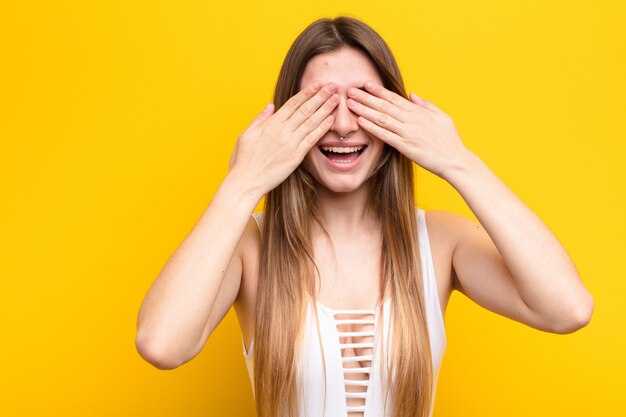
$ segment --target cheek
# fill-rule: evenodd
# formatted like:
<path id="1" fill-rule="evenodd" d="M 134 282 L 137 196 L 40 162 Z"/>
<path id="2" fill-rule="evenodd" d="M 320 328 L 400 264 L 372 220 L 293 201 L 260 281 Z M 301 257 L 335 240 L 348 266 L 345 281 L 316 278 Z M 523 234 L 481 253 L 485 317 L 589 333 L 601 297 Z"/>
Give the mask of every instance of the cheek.
<path id="1" fill-rule="evenodd" d="M 380 142 L 375 144 L 375 152 L 373 156 L 373 161 L 374 161 L 372 166 L 373 170 L 378 165 L 388 149 L 386 148 L 390 145 L 386 145 L 384 142 L 380 141 Z"/>
<path id="2" fill-rule="evenodd" d="M 382 140 L 374 138 L 373 141 L 373 147 L 377 156 L 380 156 L 382 154 L 385 147 L 385 143 Z"/>
<path id="3" fill-rule="evenodd" d="M 317 152 L 317 148 L 312 148 L 305 156 L 302 162 L 303 167 L 309 171 L 311 173 L 311 169 L 314 165 L 313 161 L 315 156 L 315 152 Z"/>
<path id="4" fill-rule="evenodd" d="M 307 152 L 303 161 L 304 162 L 311 163 L 317 150 L 315 147 L 313 148 Z"/>

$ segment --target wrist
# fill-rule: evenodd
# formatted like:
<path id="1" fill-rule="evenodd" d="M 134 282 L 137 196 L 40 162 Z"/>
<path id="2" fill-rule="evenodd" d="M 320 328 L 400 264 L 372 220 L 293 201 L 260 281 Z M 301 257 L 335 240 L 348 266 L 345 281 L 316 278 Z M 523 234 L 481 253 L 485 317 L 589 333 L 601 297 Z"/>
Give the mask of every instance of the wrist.
<path id="1" fill-rule="evenodd" d="M 239 172 L 231 170 L 224 179 L 220 188 L 225 190 L 240 202 L 247 202 L 255 207 L 267 192 L 262 187 L 250 179 L 242 175 Z"/>
<path id="2" fill-rule="evenodd" d="M 475 154 L 469 150 L 466 149 L 461 155 L 461 156 L 455 159 L 455 163 L 450 166 L 442 176 L 449 184 L 456 188 L 464 181 L 469 179 L 471 175 L 475 173 L 484 166 L 484 162 Z"/>

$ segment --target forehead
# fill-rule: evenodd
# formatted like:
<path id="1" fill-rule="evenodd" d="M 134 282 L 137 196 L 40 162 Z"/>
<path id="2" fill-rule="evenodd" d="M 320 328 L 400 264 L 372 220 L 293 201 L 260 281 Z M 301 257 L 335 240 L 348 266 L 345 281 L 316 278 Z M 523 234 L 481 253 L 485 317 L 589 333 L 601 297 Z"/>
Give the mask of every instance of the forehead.
<path id="1" fill-rule="evenodd" d="M 334 82 L 338 85 L 339 89 L 346 89 L 353 86 L 362 86 L 368 80 L 383 84 L 382 81 L 375 67 L 368 56 L 362 52 L 353 48 L 343 47 L 343 48 L 330 52 L 319 54 L 310 59 L 305 68 L 301 81 L 300 88 L 306 86 L 314 81 L 318 81 L 322 83 Z"/>

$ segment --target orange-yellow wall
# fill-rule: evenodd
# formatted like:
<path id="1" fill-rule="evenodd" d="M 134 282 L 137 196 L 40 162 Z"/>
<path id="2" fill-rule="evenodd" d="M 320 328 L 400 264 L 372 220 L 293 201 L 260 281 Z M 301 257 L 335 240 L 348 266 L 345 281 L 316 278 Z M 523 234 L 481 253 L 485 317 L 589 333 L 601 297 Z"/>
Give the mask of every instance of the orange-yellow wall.
<path id="1" fill-rule="evenodd" d="M 435 417 L 541 416 L 626 416 L 624 389 L 626 340 L 624 267 L 626 148 L 626 3 L 622 1 L 379 1 L 245 2 L 108 0 L 104 1 L 4 1 L 0 6 L 0 225 L 1 234 L 0 347 L 0 416 L 253 416 L 253 400 L 243 358 L 238 323 L 232 309 L 199 356 L 174 371 L 159 371 L 144 361 L 135 350 L 136 317 L 141 300 L 161 268 L 206 207 L 224 175 L 234 140 L 270 99 L 283 56 L 298 33 L 316 18 L 348 13 L 369 23 L 387 40 L 398 60 L 408 88 L 451 114 L 467 147 L 477 154 L 549 225 L 570 253 L 596 302 L 591 324 L 568 336 L 540 332 L 482 309 L 458 292 L 453 294 L 446 316 L 448 347 L 441 372 Z M 446 182 L 422 170 L 419 174 L 419 205 L 426 209 L 445 209 L 473 217 L 463 200 Z"/>

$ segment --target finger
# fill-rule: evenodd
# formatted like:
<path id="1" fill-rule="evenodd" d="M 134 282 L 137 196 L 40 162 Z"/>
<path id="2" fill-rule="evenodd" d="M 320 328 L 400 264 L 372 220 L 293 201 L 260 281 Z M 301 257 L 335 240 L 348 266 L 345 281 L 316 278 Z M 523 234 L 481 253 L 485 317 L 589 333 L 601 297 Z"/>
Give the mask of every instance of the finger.
<path id="1" fill-rule="evenodd" d="M 365 82 L 365 90 L 366 94 L 372 95 L 379 98 L 379 99 L 392 104 L 394 106 L 405 111 L 409 111 L 413 110 L 413 106 L 411 104 L 407 99 L 396 93 L 387 89 L 383 86 L 377 83 L 371 81 Z"/>
<path id="2" fill-rule="evenodd" d="M 300 106 L 318 92 L 322 85 L 318 82 L 314 82 L 304 88 L 299 92 L 287 100 L 275 114 L 277 115 L 279 121 L 283 122 L 287 120 L 291 115 L 297 111 Z"/>
<path id="3" fill-rule="evenodd" d="M 336 87 L 333 83 L 325 85 L 318 93 L 313 96 L 299 107 L 297 111 L 292 114 L 289 119 L 285 122 L 291 127 L 292 131 L 296 130 L 316 112 L 322 106 L 330 99 L 336 91 Z"/>
<path id="4" fill-rule="evenodd" d="M 314 145 L 326 134 L 332 125 L 334 121 L 334 116 L 329 115 L 313 130 L 307 135 L 304 138 L 298 145 L 298 155 L 304 158 L 307 152 L 311 150 Z"/>
<path id="5" fill-rule="evenodd" d="M 361 126 L 367 131 L 374 136 L 382 140 L 397 149 L 402 144 L 402 138 L 398 135 L 384 128 L 379 126 L 371 121 L 361 116 L 357 120 L 360 126 Z"/>
<path id="6" fill-rule="evenodd" d="M 381 113 L 387 114 L 399 121 L 404 121 L 407 119 L 406 115 L 407 111 L 398 107 L 395 105 L 387 101 L 372 95 L 363 90 L 352 88 L 348 91 L 349 98 L 348 104 L 356 102 L 360 104 L 364 105 Z"/>
<path id="7" fill-rule="evenodd" d="M 366 118 L 367 119 L 386 129 L 390 130 L 396 133 L 400 133 L 403 123 L 385 113 L 375 110 L 352 99 L 348 99 L 347 104 L 350 109 L 355 113 Z"/>
<path id="8" fill-rule="evenodd" d="M 425 108 L 438 113 L 445 114 L 442 110 L 432 103 L 419 97 L 414 93 L 411 93 L 409 96 L 410 100 L 415 103 Z"/>
<path id="9" fill-rule="evenodd" d="M 264 109 L 263 111 L 256 116 L 250 124 L 245 130 L 242 134 L 245 133 L 253 128 L 268 118 L 272 115 L 274 109 L 274 105 L 273 103 L 269 103 Z"/>
<path id="10" fill-rule="evenodd" d="M 318 127 L 332 112 L 336 107 L 339 102 L 339 97 L 337 94 L 333 94 L 330 98 L 323 103 L 312 115 L 302 122 L 294 132 L 295 136 L 299 138 L 303 138 Z M 291 117 L 295 117 L 295 115 Z"/>

